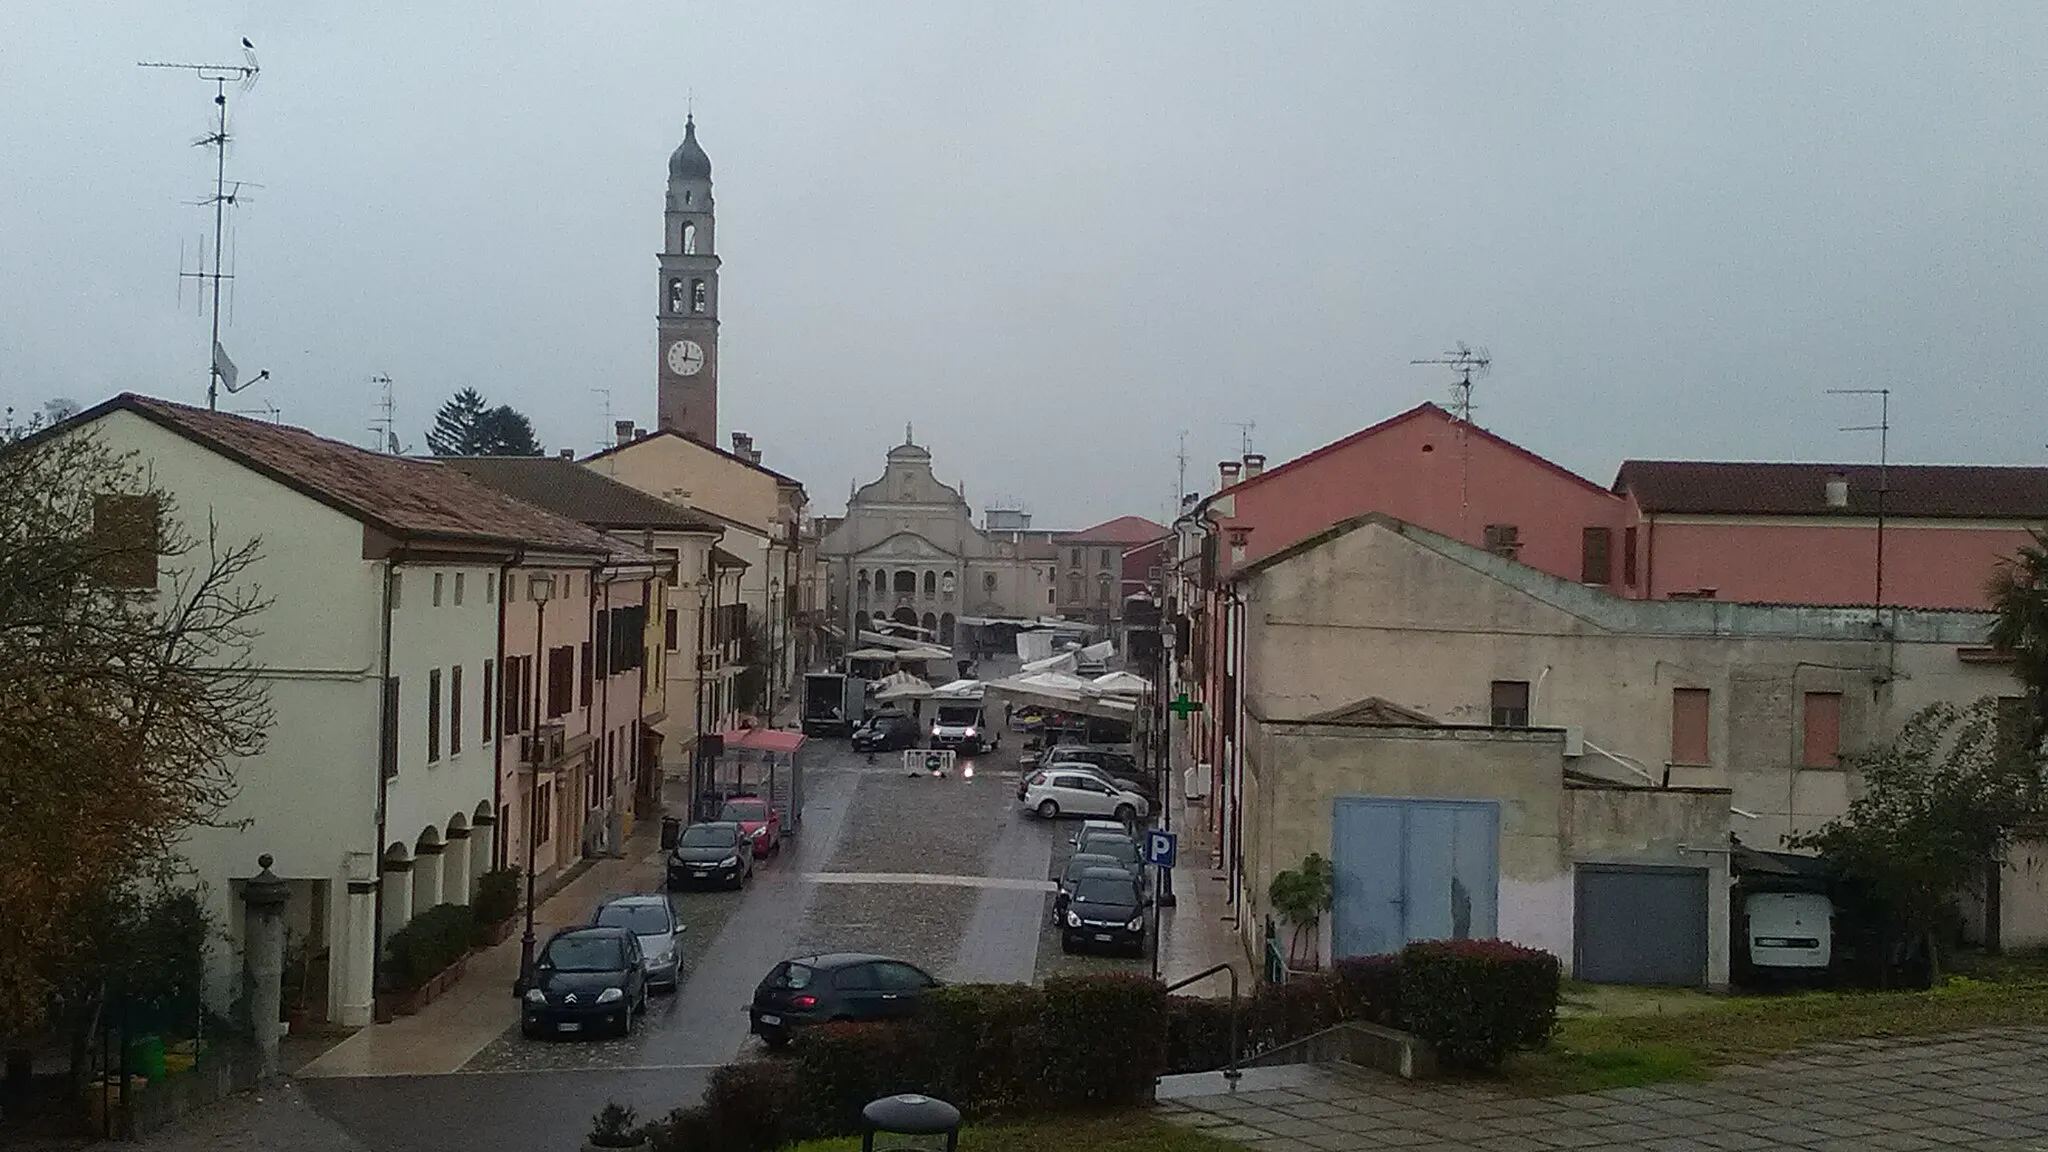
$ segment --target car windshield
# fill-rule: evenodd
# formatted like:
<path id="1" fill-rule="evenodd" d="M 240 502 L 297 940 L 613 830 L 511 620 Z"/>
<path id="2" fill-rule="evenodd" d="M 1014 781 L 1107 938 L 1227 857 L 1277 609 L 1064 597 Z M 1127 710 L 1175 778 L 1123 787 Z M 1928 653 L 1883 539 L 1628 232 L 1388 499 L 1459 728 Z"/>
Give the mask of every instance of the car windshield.
<path id="1" fill-rule="evenodd" d="M 1064 877 L 1070 881 L 1078 880 L 1083 872 L 1095 868 L 1119 867 L 1121 862 L 1115 858 L 1104 854 L 1078 854 L 1070 859 Z"/>
<path id="2" fill-rule="evenodd" d="M 1135 904 L 1135 886 L 1127 879 L 1091 877 L 1080 880 L 1075 889 L 1073 899 L 1075 903 L 1108 904 L 1130 906 Z"/>
<path id="3" fill-rule="evenodd" d="M 740 822 L 747 821 L 762 821 L 766 819 L 766 804 L 760 800 L 735 800 L 726 802 L 721 812 L 721 819 L 728 821 Z"/>
<path id="4" fill-rule="evenodd" d="M 643 936 L 665 933 L 671 930 L 672 925 L 670 917 L 664 908 L 650 904 L 608 904 L 600 909 L 595 922 L 602 926 L 619 927 Z"/>
<path id="5" fill-rule="evenodd" d="M 557 938 L 548 945 L 544 957 L 547 963 L 559 972 L 598 972 L 617 971 L 625 968 L 622 942 L 615 935 L 577 934 Z"/>
<path id="6" fill-rule="evenodd" d="M 733 829 L 702 825 L 691 827 L 684 832 L 680 841 L 680 846 L 708 848 L 732 845 L 734 841 Z"/>
<path id="7" fill-rule="evenodd" d="M 1084 837 L 1078 847 L 1090 854 L 1110 856 L 1126 863 L 1136 862 L 1142 858 L 1140 851 L 1136 843 L 1123 836 L 1112 834 L 1105 834 L 1092 837 Z"/>
<path id="8" fill-rule="evenodd" d="M 979 708 L 975 706 L 943 705 L 937 709 L 937 719 L 940 724 L 956 726 L 973 726 L 979 718 Z"/>

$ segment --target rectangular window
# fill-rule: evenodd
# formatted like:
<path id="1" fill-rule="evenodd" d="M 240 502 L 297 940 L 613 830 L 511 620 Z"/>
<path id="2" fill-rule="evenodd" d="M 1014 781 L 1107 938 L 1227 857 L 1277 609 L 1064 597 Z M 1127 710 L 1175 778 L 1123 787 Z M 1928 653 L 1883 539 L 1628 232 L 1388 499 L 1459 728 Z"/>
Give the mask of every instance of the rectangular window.
<path id="1" fill-rule="evenodd" d="M 148 591 L 157 587 L 160 543 L 160 507 L 158 498 L 152 495 L 129 495 L 102 494 L 94 496 L 91 542 L 97 580 L 106 587 Z"/>
<path id="2" fill-rule="evenodd" d="M 546 717 L 552 719 L 566 714 L 574 707 L 575 689 L 575 648 L 565 645 L 548 652 Z"/>
<path id="3" fill-rule="evenodd" d="M 441 758 L 441 727 L 440 712 L 442 675 L 440 669 L 432 669 L 428 676 L 427 705 L 427 763 L 435 763 Z"/>
<path id="4" fill-rule="evenodd" d="M 462 746 L 462 711 L 463 707 L 462 688 L 462 667 L 458 665 L 450 668 L 449 697 L 449 753 L 451 757 L 460 754 Z"/>
<path id="5" fill-rule="evenodd" d="M 481 667 L 481 684 L 480 703 L 481 707 L 479 732 L 483 743 L 488 744 L 492 741 L 493 728 L 493 708 L 495 701 L 493 693 L 493 661 L 485 660 Z"/>
<path id="6" fill-rule="evenodd" d="M 1518 559 L 1520 543 L 1518 527 L 1514 525 L 1493 524 L 1484 527 L 1484 546 L 1488 551 L 1509 559 Z"/>
<path id="7" fill-rule="evenodd" d="M 393 569 L 389 574 L 388 584 L 389 608 L 394 612 L 400 609 L 402 605 L 402 572 Z"/>
<path id="8" fill-rule="evenodd" d="M 387 779 L 395 778 L 398 773 L 399 753 L 399 722 L 400 678 L 388 676 L 383 683 L 380 749 L 380 760 L 383 777 Z"/>
<path id="9" fill-rule="evenodd" d="M 1098 556 L 1099 562 L 1099 566 L 1104 569 L 1108 569 L 1112 567 L 1114 563 L 1112 550 L 1108 549 L 1101 549 Z"/>
<path id="10" fill-rule="evenodd" d="M 1638 579 L 1638 528 L 1630 525 L 1624 529 L 1623 563 L 1623 579 L 1626 584 L 1632 586 L 1636 584 Z"/>
<path id="11" fill-rule="evenodd" d="M 537 845 L 549 843 L 552 820 L 553 792 L 552 783 L 541 783 L 535 794 L 535 806 L 532 814 L 532 826 L 530 833 L 533 843 Z"/>
<path id="12" fill-rule="evenodd" d="M 667 651 L 673 652 L 678 650 L 679 644 L 679 611 L 675 609 L 667 609 L 665 615 L 665 635 L 664 646 Z"/>
<path id="13" fill-rule="evenodd" d="M 1710 690 L 1679 687 L 1672 692 L 1672 763 L 1694 765 L 1709 765 L 1709 730 Z"/>
<path id="14" fill-rule="evenodd" d="M 435 607 L 441 606 L 443 602 L 444 578 L 443 573 L 435 572 L 433 576 L 431 605 Z"/>
<path id="15" fill-rule="evenodd" d="M 1809 692 L 1804 695 L 1802 767 L 1811 768 L 1836 768 L 1840 764 L 1839 753 L 1842 694 L 1833 692 Z"/>
<path id="16" fill-rule="evenodd" d="M 1582 583 L 1597 585 L 1609 585 L 1612 581 L 1611 552 L 1611 530 L 1606 527 L 1585 527 L 1582 532 Z"/>
<path id="17" fill-rule="evenodd" d="M 460 607 L 463 603 L 464 599 L 466 573 L 459 572 L 454 574 L 453 587 L 453 604 Z"/>
<path id="18" fill-rule="evenodd" d="M 486 603 L 494 603 L 497 581 L 497 572 L 486 572 Z"/>
<path id="19" fill-rule="evenodd" d="M 1529 723 L 1529 681 L 1492 681 L 1490 689 L 1490 725 L 1497 727 L 1527 727 Z"/>

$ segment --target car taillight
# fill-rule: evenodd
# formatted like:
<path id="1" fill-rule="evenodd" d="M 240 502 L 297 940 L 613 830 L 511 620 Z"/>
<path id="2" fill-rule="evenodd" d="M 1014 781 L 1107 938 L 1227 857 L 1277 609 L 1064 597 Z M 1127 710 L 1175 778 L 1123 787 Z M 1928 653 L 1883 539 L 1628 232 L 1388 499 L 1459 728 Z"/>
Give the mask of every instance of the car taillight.
<path id="1" fill-rule="evenodd" d="M 815 1006 L 817 1002 L 816 996 L 806 994 L 794 997 L 791 1002 L 793 1007 L 803 1009 L 807 1009 Z"/>

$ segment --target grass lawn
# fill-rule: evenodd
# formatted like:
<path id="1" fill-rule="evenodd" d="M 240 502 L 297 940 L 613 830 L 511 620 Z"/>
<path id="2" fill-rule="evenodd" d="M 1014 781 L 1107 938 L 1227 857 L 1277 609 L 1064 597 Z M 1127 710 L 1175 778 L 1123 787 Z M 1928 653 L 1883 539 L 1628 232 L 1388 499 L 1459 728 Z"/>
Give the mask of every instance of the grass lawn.
<path id="1" fill-rule="evenodd" d="M 1028 1123 L 964 1128 L 960 1146 L 973 1152 L 1243 1152 L 1243 1146 L 1137 1112 L 1117 1113 L 1046 1118 Z M 789 1152 L 857 1152 L 861 1141 L 856 1137 L 798 1143 Z"/>
<path id="2" fill-rule="evenodd" d="M 1859 1038 L 1925 1036 L 2000 1025 L 2048 1024 L 2048 978 L 2037 965 L 2020 964 L 1994 970 L 1997 980 L 1952 975 L 1943 986 L 1925 992 L 1817 992 L 1773 996 L 1685 997 L 1664 1013 L 1637 1006 L 1613 1013 L 1566 1013 L 1548 1050 L 1513 1058 L 1506 1073 L 1515 1086 L 1535 1094 L 1585 1091 L 1709 1076 L 1716 1067 L 1759 1063 L 1811 1044 Z"/>

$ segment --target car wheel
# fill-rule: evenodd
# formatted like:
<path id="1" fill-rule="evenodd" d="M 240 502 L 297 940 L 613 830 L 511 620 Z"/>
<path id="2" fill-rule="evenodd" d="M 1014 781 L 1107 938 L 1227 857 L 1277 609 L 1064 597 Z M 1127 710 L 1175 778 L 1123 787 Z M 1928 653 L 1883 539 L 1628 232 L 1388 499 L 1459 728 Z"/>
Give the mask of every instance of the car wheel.
<path id="1" fill-rule="evenodd" d="M 528 1040 L 539 1040 L 542 1034 L 532 1025 L 528 1023 L 522 1023 L 521 1028 L 522 1037 Z"/>
<path id="2" fill-rule="evenodd" d="M 1037 811 L 1040 817 L 1049 820 L 1057 818 L 1059 811 L 1058 803 L 1051 799 L 1044 799 L 1037 807 Z"/>
<path id="3" fill-rule="evenodd" d="M 1128 804 L 1119 804 L 1114 811 L 1114 819 L 1127 826 L 1135 823 L 1136 815 L 1134 807 Z"/>

